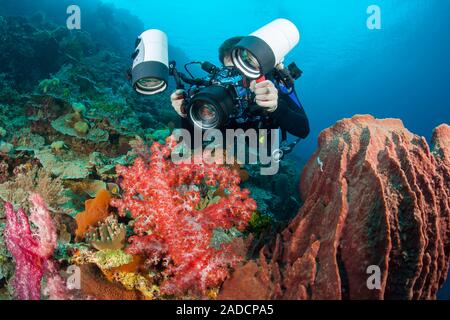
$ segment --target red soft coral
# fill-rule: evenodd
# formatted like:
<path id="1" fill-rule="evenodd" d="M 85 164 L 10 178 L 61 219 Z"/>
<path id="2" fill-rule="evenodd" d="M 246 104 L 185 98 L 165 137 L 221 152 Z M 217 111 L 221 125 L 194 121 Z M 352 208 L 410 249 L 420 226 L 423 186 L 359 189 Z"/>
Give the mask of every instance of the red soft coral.
<path id="1" fill-rule="evenodd" d="M 5 232 L 5 238 L 7 247 L 14 259 L 16 267 L 13 283 L 16 298 L 22 300 L 39 300 L 41 296 L 41 281 L 44 274 L 47 274 L 52 283 L 63 282 L 56 270 L 52 256 L 57 244 L 57 237 L 55 225 L 49 213 L 47 206 L 41 196 L 33 193 L 30 197 L 30 201 L 32 205 L 30 220 L 36 228 L 32 232 L 27 214 L 21 209 L 15 212 L 12 203 L 5 203 L 5 209 L 7 221 Z M 57 296 L 52 288 L 56 287 L 53 284 L 48 292 L 51 299 L 67 297 L 61 293 L 65 290 L 59 289 Z"/>
<path id="2" fill-rule="evenodd" d="M 156 142 L 152 145 L 150 160 L 147 164 L 146 159 L 138 158 L 132 167 L 117 166 L 117 172 L 122 178 L 121 186 L 124 191 L 122 198 L 113 200 L 112 205 L 117 207 L 120 213 L 125 214 L 128 210 L 134 219 L 134 230 L 136 235 L 130 238 L 129 252 L 135 254 L 143 254 L 151 259 L 170 258 L 171 262 L 165 271 L 167 278 L 161 286 L 162 292 L 168 294 L 182 294 L 189 291 L 205 295 L 208 288 L 218 286 L 227 277 L 229 268 L 242 259 L 233 252 L 231 244 L 223 244 L 220 250 L 213 249 L 210 245 L 214 230 L 218 228 L 228 229 L 235 227 L 240 230 L 244 230 L 256 208 L 256 202 L 249 197 L 249 191 L 239 188 L 240 178 L 238 173 L 224 166 L 203 162 L 176 164 L 169 159 L 174 141 L 169 136 L 166 147 Z M 201 199 L 201 185 L 225 190 L 228 195 L 215 204 L 209 206 L 202 210 L 196 210 L 196 206 Z"/>

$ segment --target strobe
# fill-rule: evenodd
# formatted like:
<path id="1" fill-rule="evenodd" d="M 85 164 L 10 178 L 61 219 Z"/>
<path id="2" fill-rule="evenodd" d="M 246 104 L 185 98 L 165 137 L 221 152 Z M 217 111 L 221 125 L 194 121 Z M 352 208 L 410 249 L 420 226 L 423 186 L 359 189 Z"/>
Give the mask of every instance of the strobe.
<path id="1" fill-rule="evenodd" d="M 235 66 L 247 77 L 253 79 L 258 79 L 271 72 L 300 41 L 300 34 L 298 29 L 291 21 L 284 19 L 277 19 L 259 29 L 248 36 L 243 38 L 234 48 L 232 52 L 232 59 Z"/>
<path id="2" fill-rule="evenodd" d="M 135 90 L 139 93 L 146 95 L 151 95 L 163 92 L 168 86 L 169 69 L 168 48 L 168 42 L 166 34 L 160 30 L 152 29 L 144 32 L 139 36 L 136 42 L 136 49 L 133 55 L 134 59 L 131 72 L 132 84 Z"/>

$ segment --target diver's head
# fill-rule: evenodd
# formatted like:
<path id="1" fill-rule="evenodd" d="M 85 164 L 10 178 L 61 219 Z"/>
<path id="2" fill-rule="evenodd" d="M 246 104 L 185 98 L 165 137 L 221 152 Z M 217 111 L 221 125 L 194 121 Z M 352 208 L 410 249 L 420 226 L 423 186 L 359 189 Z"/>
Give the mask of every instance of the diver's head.
<path id="1" fill-rule="evenodd" d="M 222 63 L 225 66 L 230 67 L 234 66 L 233 62 L 232 61 L 231 54 L 233 49 L 244 37 L 240 36 L 236 36 L 226 40 L 222 44 L 219 49 L 219 59 Z"/>

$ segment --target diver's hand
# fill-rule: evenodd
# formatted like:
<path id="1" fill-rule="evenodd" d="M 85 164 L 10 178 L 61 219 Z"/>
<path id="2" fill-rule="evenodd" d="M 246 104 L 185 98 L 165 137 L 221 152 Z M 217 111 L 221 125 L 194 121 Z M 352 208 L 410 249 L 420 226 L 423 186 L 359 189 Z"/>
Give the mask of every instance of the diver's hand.
<path id="1" fill-rule="evenodd" d="M 270 80 L 266 80 L 257 84 L 256 81 L 252 81 L 250 85 L 250 89 L 254 92 L 256 96 L 255 100 L 257 105 L 263 108 L 269 112 L 273 112 L 277 109 L 278 105 L 278 91 L 274 84 Z"/>
<path id="2" fill-rule="evenodd" d="M 184 96 L 185 91 L 183 90 L 177 90 L 170 96 L 171 102 L 171 103 L 176 112 L 182 117 L 186 119 L 187 115 L 185 111 L 184 104 L 185 103 Z"/>

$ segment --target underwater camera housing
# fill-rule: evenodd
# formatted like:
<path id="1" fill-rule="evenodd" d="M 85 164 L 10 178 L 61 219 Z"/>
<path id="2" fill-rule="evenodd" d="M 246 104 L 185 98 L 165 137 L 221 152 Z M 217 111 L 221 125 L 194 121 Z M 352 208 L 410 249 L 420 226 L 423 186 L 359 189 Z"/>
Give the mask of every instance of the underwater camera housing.
<path id="1" fill-rule="evenodd" d="M 176 69 L 176 64 L 174 61 L 170 63 L 170 74 L 174 77 L 178 89 L 185 89 L 185 83 L 189 86 L 185 94 L 186 110 L 189 120 L 194 127 L 204 130 L 221 128 L 227 124 L 232 118 L 243 122 L 247 121 L 250 117 L 254 117 L 250 109 L 251 103 L 254 96 L 246 84 L 242 75 L 235 68 L 224 67 L 220 68 L 209 62 L 192 62 L 185 65 L 185 69 L 189 73 L 189 77 Z M 198 63 L 207 74 L 207 76 L 200 78 L 193 77 L 187 66 Z"/>
<path id="2" fill-rule="evenodd" d="M 187 89 L 184 97 L 186 113 L 191 124 L 195 127 L 203 130 L 224 128 L 232 119 L 237 123 L 244 123 L 250 121 L 255 121 L 269 116 L 254 104 L 255 95 L 250 89 L 250 79 L 264 80 L 264 75 L 272 76 L 273 80 L 289 92 L 293 91 L 294 81 L 300 77 L 302 72 L 293 62 L 286 69 L 283 64 L 284 56 L 290 52 L 297 44 L 300 38 L 299 32 L 293 23 L 285 19 L 277 19 L 242 40 L 232 51 L 232 57 L 235 67 L 218 67 L 208 62 L 191 62 L 184 65 L 187 75 L 177 70 L 175 61 L 168 62 L 168 45 L 167 36 L 160 30 L 148 30 L 140 35 L 136 44 L 136 50 L 132 57 L 134 59 L 131 71 L 132 85 L 137 92 L 146 95 L 158 94 L 166 90 L 168 86 L 168 77 L 173 75 L 178 89 Z M 208 74 L 201 78 L 195 78 L 187 67 L 196 63 Z"/>
<path id="3" fill-rule="evenodd" d="M 172 61 L 169 65 L 169 74 L 173 76 L 177 85 L 177 89 L 181 89 L 185 90 L 185 83 L 189 86 L 184 98 L 186 103 L 185 107 L 188 118 L 193 126 L 202 130 L 223 128 L 229 121 L 233 120 L 237 123 L 244 123 L 250 121 L 256 121 L 268 115 L 263 112 L 254 103 L 255 94 L 250 90 L 250 83 L 247 78 L 234 67 L 218 67 L 209 62 L 190 62 L 184 66 L 189 76 L 178 71 L 176 67 L 176 62 Z M 300 77 L 303 72 L 293 63 L 286 68 L 280 63 L 271 73 L 272 78 L 279 84 L 284 86 L 288 91 L 292 91 L 294 87 L 294 81 Z M 189 70 L 188 66 L 194 64 L 199 64 L 208 75 L 202 78 L 194 78 Z"/>

